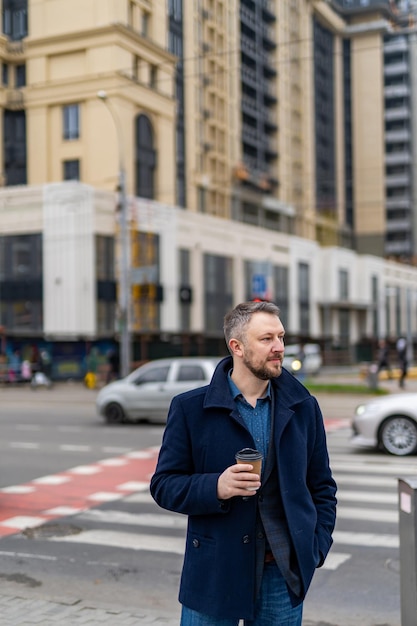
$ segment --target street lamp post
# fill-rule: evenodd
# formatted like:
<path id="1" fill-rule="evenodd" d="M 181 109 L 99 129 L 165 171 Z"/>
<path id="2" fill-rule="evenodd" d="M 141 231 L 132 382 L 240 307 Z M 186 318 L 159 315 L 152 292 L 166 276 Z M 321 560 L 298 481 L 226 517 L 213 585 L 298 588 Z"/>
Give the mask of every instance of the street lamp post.
<path id="1" fill-rule="evenodd" d="M 130 246 L 128 222 L 128 209 L 126 187 L 126 171 L 124 161 L 124 148 L 122 132 L 120 121 L 115 112 L 108 99 L 105 91 L 99 91 L 96 96 L 105 104 L 111 115 L 115 125 L 118 140 L 119 160 L 119 183 L 120 205 L 120 249 L 118 307 L 118 318 L 120 338 L 120 373 L 123 378 L 130 373 L 131 363 L 131 343 L 130 320 L 130 305 L 131 301 L 130 292 Z"/>

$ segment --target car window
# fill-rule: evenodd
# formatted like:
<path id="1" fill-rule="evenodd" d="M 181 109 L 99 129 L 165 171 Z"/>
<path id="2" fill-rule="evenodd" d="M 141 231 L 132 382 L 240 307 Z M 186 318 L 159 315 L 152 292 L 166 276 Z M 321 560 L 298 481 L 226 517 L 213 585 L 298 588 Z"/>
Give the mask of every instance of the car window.
<path id="1" fill-rule="evenodd" d="M 188 381 L 205 380 L 206 378 L 204 370 L 201 366 L 197 365 L 180 365 L 178 373 L 178 378 L 177 376 L 178 381 Z"/>
<path id="2" fill-rule="evenodd" d="M 165 366 L 155 367 L 147 371 L 142 373 L 136 378 L 134 382 L 137 386 L 145 383 L 156 382 L 166 382 L 167 380 L 170 367 L 169 365 Z"/>

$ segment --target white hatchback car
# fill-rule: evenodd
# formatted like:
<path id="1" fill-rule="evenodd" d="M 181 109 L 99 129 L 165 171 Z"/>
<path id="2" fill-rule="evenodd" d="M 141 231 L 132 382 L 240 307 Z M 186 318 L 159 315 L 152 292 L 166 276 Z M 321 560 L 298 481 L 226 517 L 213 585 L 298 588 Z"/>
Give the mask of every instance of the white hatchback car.
<path id="1" fill-rule="evenodd" d="M 110 383 L 100 390 L 96 399 L 96 405 L 98 412 L 109 423 L 137 422 L 142 421 L 166 421 L 168 411 L 172 398 L 180 393 L 206 385 L 210 382 L 216 366 L 222 357 L 178 357 L 151 361 L 139 367 L 125 378 Z"/>
<path id="2" fill-rule="evenodd" d="M 417 453 L 417 393 L 405 393 L 403 394 L 394 394 L 373 399 L 358 406 L 352 422 L 353 434 L 351 443 L 356 446 L 378 448 L 393 455 L 404 456 Z"/>

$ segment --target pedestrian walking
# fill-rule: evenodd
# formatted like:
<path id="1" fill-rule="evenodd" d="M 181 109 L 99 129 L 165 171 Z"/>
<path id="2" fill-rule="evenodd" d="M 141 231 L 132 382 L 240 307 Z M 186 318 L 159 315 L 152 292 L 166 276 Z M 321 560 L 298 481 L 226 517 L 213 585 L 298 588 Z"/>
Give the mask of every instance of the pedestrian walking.
<path id="1" fill-rule="evenodd" d="M 399 362 L 400 373 L 399 380 L 399 387 L 404 389 L 405 384 L 405 380 L 407 375 L 408 369 L 407 343 L 406 338 L 400 337 L 397 342 L 396 346 L 398 362 Z"/>
<path id="2" fill-rule="evenodd" d="M 224 319 L 224 335 L 230 355 L 219 363 L 209 385 L 177 396 L 172 401 L 156 469 L 151 481 L 151 493 L 160 507 L 188 515 L 187 539 L 179 595 L 182 606 L 181 626 L 237 626 L 240 619 L 254 626 L 266 624 L 301 626 L 303 601 L 316 569 L 323 564 L 332 542 L 336 504 L 336 486 L 330 470 L 322 415 L 317 401 L 299 381 L 282 367 L 285 331 L 279 317 L 279 308 L 271 302 L 249 302 L 238 304 Z M 235 463 L 236 453 L 249 448 L 249 454 L 263 457 L 262 470 L 252 474 L 255 464 L 250 461 Z"/>
<path id="3" fill-rule="evenodd" d="M 387 342 L 384 338 L 378 341 L 378 350 L 377 371 L 378 375 L 382 369 L 386 369 L 389 379 L 392 379 L 392 374 L 389 355 L 389 347 Z"/>

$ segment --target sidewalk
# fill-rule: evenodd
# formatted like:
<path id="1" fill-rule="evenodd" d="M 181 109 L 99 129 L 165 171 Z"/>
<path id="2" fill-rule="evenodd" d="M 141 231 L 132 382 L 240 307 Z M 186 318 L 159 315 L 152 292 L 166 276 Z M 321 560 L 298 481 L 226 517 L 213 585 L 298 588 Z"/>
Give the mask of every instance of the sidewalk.
<path id="1" fill-rule="evenodd" d="M 164 614 L 148 610 L 131 612 L 120 607 L 103 606 L 97 607 L 79 600 L 66 600 L 42 599 L 23 594 L 16 596 L 9 596 L 0 594 L 0 626 L 99 626 L 103 624 L 108 624 L 112 626 L 137 626 L 141 625 L 170 626 L 178 626 L 180 608 L 173 610 L 172 615 Z"/>

